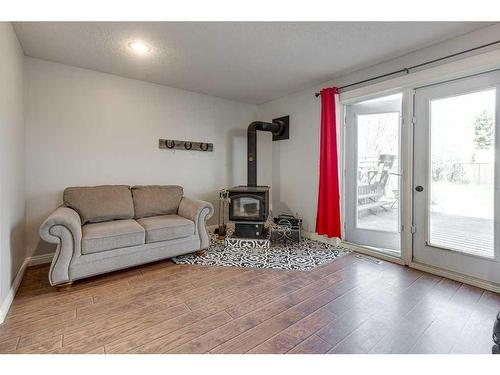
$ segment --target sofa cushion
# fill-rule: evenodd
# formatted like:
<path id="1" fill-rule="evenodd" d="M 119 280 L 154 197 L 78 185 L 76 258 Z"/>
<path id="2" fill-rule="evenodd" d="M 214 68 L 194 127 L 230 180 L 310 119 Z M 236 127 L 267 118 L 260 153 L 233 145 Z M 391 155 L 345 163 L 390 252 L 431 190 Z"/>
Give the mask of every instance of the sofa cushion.
<path id="1" fill-rule="evenodd" d="M 177 215 L 162 215 L 160 216 L 155 216 L 146 218 L 138 219 L 138 223 L 146 230 L 146 243 L 149 243 L 163 241 L 186 237 L 195 234 L 195 226 L 194 222 L 190 220 Z"/>
<path id="2" fill-rule="evenodd" d="M 176 214 L 183 195 L 183 189 L 181 186 L 171 185 L 159 186 L 161 185 L 153 185 L 149 186 L 134 186 L 132 190 L 135 214 L 136 219 L 147 217 L 170 214 Z"/>
<path id="3" fill-rule="evenodd" d="M 106 221 L 124 219 L 132 219 L 134 216 L 134 209 L 132 195 L 129 186 L 117 185 L 104 185 L 106 186 L 84 187 L 70 187 L 65 189 L 63 196 L 64 205 L 75 210 L 80 216 L 82 220 L 82 224 L 91 223 L 96 223 Z"/>
<path id="4" fill-rule="evenodd" d="M 120 248 L 145 244 L 145 229 L 134 220 L 117 220 L 107 222 L 86 224 L 82 228 L 82 254 L 88 254 L 95 253 Z"/>

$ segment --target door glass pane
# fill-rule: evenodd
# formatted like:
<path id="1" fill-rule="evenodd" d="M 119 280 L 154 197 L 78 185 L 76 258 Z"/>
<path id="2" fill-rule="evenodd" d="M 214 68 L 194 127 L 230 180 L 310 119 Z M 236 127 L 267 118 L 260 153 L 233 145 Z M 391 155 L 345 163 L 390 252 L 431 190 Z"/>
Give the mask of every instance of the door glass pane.
<path id="1" fill-rule="evenodd" d="M 357 160 L 357 228 L 391 232 L 399 232 L 399 144 L 400 112 L 386 112 L 388 113 L 365 114 L 357 116 L 358 135 Z"/>
<path id="2" fill-rule="evenodd" d="M 494 257 L 494 190 L 495 126 L 495 88 L 482 91 L 430 101 L 430 130 L 431 142 L 430 159 L 431 163 L 430 190 L 428 195 L 429 211 L 429 243 L 434 246 L 487 257 Z"/>

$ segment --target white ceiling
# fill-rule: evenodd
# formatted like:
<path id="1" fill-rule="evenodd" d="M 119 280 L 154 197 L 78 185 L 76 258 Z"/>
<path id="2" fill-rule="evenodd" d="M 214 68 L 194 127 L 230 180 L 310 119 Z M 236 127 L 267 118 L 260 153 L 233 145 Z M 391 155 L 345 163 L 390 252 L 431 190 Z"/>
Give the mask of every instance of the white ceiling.
<path id="1" fill-rule="evenodd" d="M 376 22 L 279 23 L 157 22 L 21 22 L 14 25 L 26 55 L 98 71 L 110 73 L 248 103 L 259 104 L 329 80 L 340 75 L 360 69 L 489 25 L 485 23 L 473 22 Z M 138 38 L 149 43 L 154 50 L 148 56 L 136 56 L 127 48 L 127 42 Z"/>

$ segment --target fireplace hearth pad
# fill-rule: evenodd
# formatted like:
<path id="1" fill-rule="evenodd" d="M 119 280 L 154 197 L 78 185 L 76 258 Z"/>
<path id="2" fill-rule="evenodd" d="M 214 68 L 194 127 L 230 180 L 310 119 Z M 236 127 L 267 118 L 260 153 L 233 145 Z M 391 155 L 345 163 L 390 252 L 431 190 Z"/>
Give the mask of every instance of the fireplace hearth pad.
<path id="1" fill-rule="evenodd" d="M 259 238 L 249 238 L 241 237 L 236 233 L 234 223 L 230 228 L 230 233 L 225 237 L 224 242 L 224 247 L 237 248 L 243 248 L 252 249 L 250 248 L 259 249 L 266 249 L 270 248 L 271 244 L 271 230 L 269 230 L 267 226 L 263 224 L 264 230 L 264 235 Z"/>
<path id="2" fill-rule="evenodd" d="M 259 249 L 266 249 L 270 248 L 271 242 L 269 238 L 243 238 L 230 236 L 226 236 L 224 243 L 224 247 L 237 248 L 245 248 L 252 249 L 250 248 Z"/>
<path id="3" fill-rule="evenodd" d="M 209 248 L 202 257 L 194 254 L 189 254 L 171 258 L 175 263 L 206 266 L 243 267 L 286 270 L 307 271 L 319 266 L 332 262 L 350 253 L 350 250 L 342 246 L 336 246 L 308 239 L 304 239 L 299 243 L 281 243 L 271 244 L 269 248 L 261 248 L 235 247 L 225 246 L 224 240 L 219 239 L 217 235 L 211 234 L 211 243 Z M 228 231 L 232 232 L 233 228 L 228 227 Z"/>

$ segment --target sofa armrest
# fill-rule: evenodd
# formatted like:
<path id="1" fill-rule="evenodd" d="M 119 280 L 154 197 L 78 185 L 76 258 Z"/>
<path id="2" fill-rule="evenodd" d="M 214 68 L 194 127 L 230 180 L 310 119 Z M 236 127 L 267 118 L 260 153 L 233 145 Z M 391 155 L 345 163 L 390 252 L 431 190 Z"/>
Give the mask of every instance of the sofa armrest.
<path id="1" fill-rule="evenodd" d="M 40 230 L 40 234 L 41 238 L 50 243 L 60 243 L 60 237 L 52 230 L 54 226 L 64 226 L 74 234 L 81 242 L 81 227 L 82 225 L 80 217 L 77 212 L 70 208 L 66 207 L 58 207 L 41 225 Z"/>
<path id="2" fill-rule="evenodd" d="M 40 235 L 42 239 L 48 242 L 57 244 L 57 246 L 49 273 L 49 280 L 52 285 L 64 283 L 71 281 L 69 270 L 70 263 L 73 257 L 81 255 L 82 225 L 80 217 L 77 212 L 72 209 L 65 207 L 59 207 L 40 225 Z"/>
<path id="3" fill-rule="evenodd" d="M 178 211 L 179 215 L 193 221 L 195 224 L 195 234 L 198 234 L 200 238 L 200 249 L 208 249 L 210 242 L 207 230 L 206 229 L 206 220 L 212 216 L 214 212 L 214 208 L 212 204 L 208 202 L 184 197 L 181 200 Z"/>

